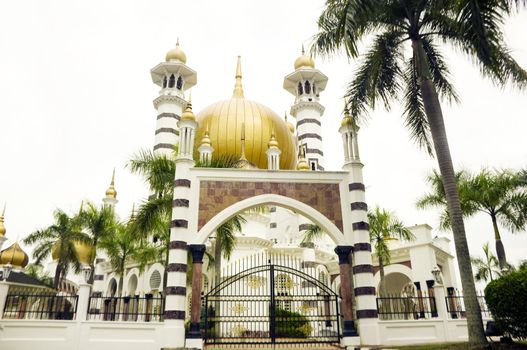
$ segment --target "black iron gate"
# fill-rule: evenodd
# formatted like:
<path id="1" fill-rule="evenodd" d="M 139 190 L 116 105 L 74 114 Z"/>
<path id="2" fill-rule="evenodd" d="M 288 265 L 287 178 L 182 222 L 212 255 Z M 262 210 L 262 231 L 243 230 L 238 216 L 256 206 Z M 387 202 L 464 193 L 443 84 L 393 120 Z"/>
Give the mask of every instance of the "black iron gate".
<path id="1" fill-rule="evenodd" d="M 327 343 L 339 343 L 340 337 L 339 297 L 322 281 L 294 268 L 270 263 L 250 268 L 227 277 L 203 297 L 202 330 L 204 334 L 205 344 L 256 344 Z"/>

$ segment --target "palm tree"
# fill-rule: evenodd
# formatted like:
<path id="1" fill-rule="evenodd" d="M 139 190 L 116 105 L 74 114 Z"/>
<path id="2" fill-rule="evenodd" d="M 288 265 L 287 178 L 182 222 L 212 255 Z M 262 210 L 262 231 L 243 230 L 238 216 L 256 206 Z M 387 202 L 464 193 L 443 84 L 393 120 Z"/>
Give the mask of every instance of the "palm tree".
<path id="1" fill-rule="evenodd" d="M 324 236 L 324 232 L 321 227 L 316 224 L 308 223 L 310 224 L 306 224 L 305 230 L 304 232 L 304 236 L 301 242 L 301 244 L 311 243 L 318 239 L 319 239 Z"/>
<path id="2" fill-rule="evenodd" d="M 483 259 L 479 257 L 471 258 L 471 264 L 475 267 L 476 271 L 475 277 L 476 281 L 486 281 L 490 279 L 490 281 L 494 281 L 493 274 L 499 275 L 499 267 L 498 260 L 495 255 L 490 252 L 488 242 L 483 245 L 484 257 Z"/>
<path id="3" fill-rule="evenodd" d="M 449 71 L 437 43 L 446 42 L 457 48 L 476 62 L 483 74 L 500 86 L 510 81 L 522 87 L 527 86 L 527 72 L 521 68 L 508 52 L 501 29 L 505 18 L 519 7 L 525 0 L 506 0 L 502 1 L 480 0 L 403 1 L 399 0 L 326 0 L 326 6 L 318 20 L 319 32 L 314 39 L 313 52 L 325 55 L 338 53 L 342 49 L 349 58 L 359 57 L 359 42 L 371 39 L 371 44 L 346 92 L 354 118 L 364 115 L 368 108 L 374 108 L 379 99 L 388 109 L 393 100 L 403 99 L 404 103 L 405 124 L 410 130 L 413 139 L 432 154 L 432 143 L 437 157 L 451 219 L 455 245 L 464 293 L 470 346 L 474 348 L 489 346 L 485 336 L 470 263 L 470 258 L 456 182 L 439 98 L 457 101 L 457 96 L 449 80 Z M 405 48 L 410 48 L 409 53 L 405 55 Z"/>
<path id="4" fill-rule="evenodd" d="M 29 235 L 24 239 L 24 243 L 30 245 L 37 244 L 33 252 L 33 258 L 36 259 L 35 264 L 39 265 L 51 255 L 57 259 L 57 264 L 54 277 L 53 287 L 57 289 L 61 280 L 67 275 L 70 266 L 72 266 L 76 272 L 80 272 L 81 266 L 75 248 L 75 243 L 89 244 L 91 241 L 90 237 L 80 231 L 78 222 L 59 209 L 54 212 L 55 223 L 46 228 L 35 231 Z"/>
<path id="5" fill-rule="evenodd" d="M 527 225 L 527 184 L 524 183 L 520 173 L 509 171 L 492 171 L 484 169 L 478 174 L 468 180 L 468 186 L 467 201 L 474 211 L 484 212 L 490 216 L 494 233 L 496 251 L 499 263 L 500 269 L 508 269 L 509 266 L 506 260 L 506 256 L 499 229 L 499 225 L 504 226 L 513 232 L 524 230 Z"/>
<path id="6" fill-rule="evenodd" d="M 159 250 L 155 247 L 147 243 L 135 234 L 135 232 L 131 227 L 131 223 L 119 223 L 115 225 L 115 231 L 113 235 L 104 237 L 100 240 L 99 247 L 106 252 L 112 270 L 119 277 L 118 288 L 118 295 L 121 296 L 123 288 L 123 278 L 126 271 L 126 262 L 133 261 L 139 264 L 139 269 L 141 273 L 146 265 L 159 258 Z"/>
<path id="7" fill-rule="evenodd" d="M 377 206 L 368 212 L 368 217 L 370 228 L 370 242 L 374 248 L 374 250 L 379 262 L 379 268 L 380 278 L 379 293 L 381 296 L 386 294 L 385 277 L 384 266 L 390 264 L 391 256 L 390 250 L 388 246 L 388 241 L 393 240 L 399 240 L 410 241 L 416 238 L 415 237 L 412 232 L 403 225 L 402 221 L 397 218 L 394 213 L 380 208 Z"/>
<path id="8" fill-rule="evenodd" d="M 241 214 L 237 214 L 222 224 L 216 229 L 216 237 L 214 243 L 214 267 L 215 285 L 219 284 L 221 280 L 222 256 L 228 260 L 234 250 L 236 243 L 236 233 L 242 231 L 242 225 L 247 222 Z"/>
<path id="9" fill-rule="evenodd" d="M 90 262 L 90 266 L 94 272 L 94 264 L 96 256 L 96 252 L 99 245 L 99 241 L 113 234 L 115 230 L 116 220 L 115 214 L 113 206 L 106 205 L 99 208 L 94 203 L 87 203 L 87 209 L 83 206 L 78 215 L 78 219 L 83 230 L 86 230 L 92 241 L 91 243 L 92 247 L 92 256 Z M 93 272 L 88 283 L 92 285 L 94 277 Z"/>

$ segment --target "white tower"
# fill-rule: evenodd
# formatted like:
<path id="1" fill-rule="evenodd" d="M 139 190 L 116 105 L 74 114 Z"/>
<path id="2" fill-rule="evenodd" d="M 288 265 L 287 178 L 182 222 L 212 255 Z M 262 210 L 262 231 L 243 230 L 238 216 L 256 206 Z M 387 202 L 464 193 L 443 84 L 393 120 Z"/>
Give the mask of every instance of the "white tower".
<path id="1" fill-rule="evenodd" d="M 297 58 L 294 65 L 295 71 L 284 78 L 283 88 L 295 96 L 295 102 L 291 109 L 290 114 L 296 118 L 296 128 L 298 144 L 306 144 L 306 152 L 305 156 L 311 170 L 324 170 L 321 128 L 321 117 L 324 111 L 324 107 L 319 102 L 319 93 L 325 89 L 328 79 L 325 75 L 315 68 L 314 60 L 306 55 L 302 46 L 302 55 Z"/>
<path id="2" fill-rule="evenodd" d="M 153 101 L 154 105 L 157 110 L 157 117 L 154 146 L 154 152 L 173 156 L 174 146 L 178 140 L 179 130 L 177 124 L 187 103 L 184 98 L 184 92 L 196 84 L 197 80 L 197 75 L 195 71 L 186 66 L 186 54 L 179 48 L 179 39 L 175 48 L 169 51 L 166 55 L 166 61 L 159 64 L 151 70 L 152 79 L 155 84 L 161 87 L 158 97 Z"/>

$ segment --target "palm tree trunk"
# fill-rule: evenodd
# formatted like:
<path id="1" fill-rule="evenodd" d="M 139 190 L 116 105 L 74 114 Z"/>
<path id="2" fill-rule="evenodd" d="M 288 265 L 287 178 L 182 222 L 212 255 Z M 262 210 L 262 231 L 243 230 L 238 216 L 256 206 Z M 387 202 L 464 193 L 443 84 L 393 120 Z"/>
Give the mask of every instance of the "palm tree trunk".
<path id="1" fill-rule="evenodd" d="M 90 265 L 91 271 L 90 277 L 88 281 L 88 284 L 93 285 L 95 274 L 95 264 L 97 256 L 97 249 L 98 239 L 96 238 L 94 238 L 93 243 L 93 258 Z"/>
<path id="2" fill-rule="evenodd" d="M 379 262 L 380 283 L 379 288 L 380 289 L 379 291 L 381 296 L 385 296 L 387 295 L 386 291 L 385 278 L 384 263 L 383 258 L 379 256 L 378 258 Z"/>
<path id="3" fill-rule="evenodd" d="M 500 234 L 499 229 L 497 224 L 497 220 L 495 215 L 491 215 L 492 222 L 495 236 L 495 243 L 496 251 L 500 269 L 505 269 L 507 268 L 507 264 L 505 252 L 503 243 L 502 243 Z"/>
<path id="4" fill-rule="evenodd" d="M 458 265 L 460 272 L 465 304 L 470 347 L 474 349 L 488 348 L 489 346 L 485 336 L 480 308 L 477 298 L 466 235 L 463 221 L 455 175 L 449 148 L 442 112 L 436 89 L 431 79 L 425 52 L 421 41 L 413 39 L 412 45 L 424 107 L 429 124 L 445 192 L 449 214 L 451 220 Z"/>
<path id="5" fill-rule="evenodd" d="M 54 281 L 53 286 L 55 290 L 58 290 L 59 282 L 60 282 L 61 268 L 61 264 L 59 260 L 57 263 L 57 265 L 55 270 Z"/>

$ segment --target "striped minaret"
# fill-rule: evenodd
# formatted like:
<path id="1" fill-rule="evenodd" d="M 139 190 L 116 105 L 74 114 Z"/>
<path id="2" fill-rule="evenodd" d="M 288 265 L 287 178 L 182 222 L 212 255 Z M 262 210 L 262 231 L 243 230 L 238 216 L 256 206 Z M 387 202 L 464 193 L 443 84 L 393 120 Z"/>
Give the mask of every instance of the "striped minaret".
<path id="1" fill-rule="evenodd" d="M 348 183 L 349 194 L 348 198 L 349 206 L 347 210 L 351 210 L 352 234 L 351 240 L 354 244 L 353 247 L 352 270 L 354 278 L 354 287 L 356 318 L 358 322 L 358 330 L 361 337 L 361 342 L 365 344 L 379 344 L 379 337 L 376 298 L 376 291 L 373 270 L 367 213 L 368 208 L 365 199 L 365 189 L 362 171 L 363 165 L 359 159 L 357 138 L 359 129 L 345 106 L 343 119 L 339 131 L 343 138 L 345 163 L 342 169 L 349 172 Z"/>
<path id="2" fill-rule="evenodd" d="M 185 347 L 185 335 L 184 324 L 186 316 L 186 296 L 187 248 L 187 238 L 190 234 L 188 230 L 190 213 L 189 206 L 191 195 L 190 169 L 195 165 L 193 158 L 194 148 L 194 141 L 197 124 L 190 101 L 189 101 L 178 123 L 180 134 L 178 150 L 175 161 L 176 167 L 171 228 L 169 250 L 169 262 L 167 266 L 167 278 L 165 316 L 165 326 L 172 329 L 173 335 L 169 347 Z"/>
<path id="3" fill-rule="evenodd" d="M 178 126 L 178 122 L 186 105 L 184 97 L 184 92 L 196 84 L 197 75 L 195 71 L 189 68 L 186 64 L 186 56 L 179 46 L 179 39 L 175 48 L 169 51 L 166 55 L 166 61 L 159 64 L 151 70 L 152 81 L 161 88 L 159 95 L 153 102 L 157 112 L 157 116 L 154 145 L 153 149 L 155 153 L 164 154 L 169 156 L 173 156 L 174 147 L 178 140 L 179 131 Z"/>
<path id="4" fill-rule="evenodd" d="M 306 144 L 306 159 L 311 170 L 324 170 L 324 155 L 322 147 L 321 118 L 325 108 L 319 103 L 319 94 L 325 89 L 328 79 L 325 75 L 315 68 L 314 60 L 305 55 L 303 47 L 302 50 L 302 55 L 296 59 L 294 66 L 295 71 L 284 78 L 283 88 L 295 96 L 295 102 L 290 111 L 291 115 L 296 118 L 296 132 L 298 144 Z"/>

